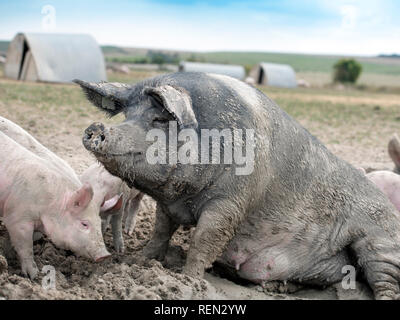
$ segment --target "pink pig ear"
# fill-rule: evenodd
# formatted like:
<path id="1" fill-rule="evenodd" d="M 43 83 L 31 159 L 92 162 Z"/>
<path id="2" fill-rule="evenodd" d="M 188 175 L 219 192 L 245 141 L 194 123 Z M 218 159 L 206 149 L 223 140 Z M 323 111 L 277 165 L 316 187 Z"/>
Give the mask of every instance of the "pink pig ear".
<path id="1" fill-rule="evenodd" d="M 400 140 L 396 133 L 395 133 L 389 142 L 388 147 L 388 152 L 391 158 L 395 164 L 396 166 L 396 168 L 400 169 Z"/>
<path id="2" fill-rule="evenodd" d="M 361 167 L 357 167 L 358 170 L 365 175 L 366 175 L 366 170 L 365 169 Z"/>
<path id="3" fill-rule="evenodd" d="M 93 190 L 90 184 L 86 183 L 85 183 L 82 187 L 73 193 L 69 200 L 68 205 L 68 206 L 73 208 L 76 209 L 80 209 L 82 210 L 86 208 L 92 199 L 93 197 Z"/>
<path id="4" fill-rule="evenodd" d="M 122 206 L 123 202 L 123 195 L 121 194 L 122 195 L 117 195 L 103 202 L 102 207 L 101 205 L 100 211 L 101 213 L 112 214 L 116 211 L 120 210 Z"/>

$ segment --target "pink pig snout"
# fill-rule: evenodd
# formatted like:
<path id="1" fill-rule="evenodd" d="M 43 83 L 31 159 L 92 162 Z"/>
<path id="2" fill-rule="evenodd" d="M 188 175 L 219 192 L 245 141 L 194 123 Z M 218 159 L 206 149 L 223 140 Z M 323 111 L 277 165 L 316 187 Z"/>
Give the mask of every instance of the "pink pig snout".
<path id="1" fill-rule="evenodd" d="M 95 255 L 94 261 L 97 263 L 98 262 L 100 262 L 110 257 L 112 255 L 105 249 Z"/>

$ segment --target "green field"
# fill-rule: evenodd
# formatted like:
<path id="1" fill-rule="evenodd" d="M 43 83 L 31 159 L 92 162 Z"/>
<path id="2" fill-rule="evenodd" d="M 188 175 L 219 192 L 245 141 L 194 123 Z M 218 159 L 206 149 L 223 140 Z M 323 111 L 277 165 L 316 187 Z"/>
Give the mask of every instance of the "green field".
<path id="1" fill-rule="evenodd" d="M 0 53 L 1 51 L 5 52 L 7 51 L 9 43 L 9 41 L 0 41 Z"/>
<path id="2" fill-rule="evenodd" d="M 201 62 L 219 63 L 226 64 L 237 64 L 250 67 L 260 62 L 266 62 L 288 64 L 292 66 L 296 72 L 315 72 L 324 73 L 331 72 L 335 62 L 342 58 L 341 56 L 317 55 L 280 53 L 255 52 L 185 52 L 161 51 L 167 55 L 177 54 L 180 60 L 193 60 Z M 362 63 L 364 73 L 391 75 L 400 75 L 400 59 L 396 58 L 360 57 L 354 57 Z M 142 49 L 124 48 L 108 46 L 102 47 L 107 60 L 112 60 L 127 63 L 131 63 L 142 60 L 146 57 L 146 50 Z"/>
<path id="3" fill-rule="evenodd" d="M 245 65 L 253 65 L 263 61 L 266 62 L 289 64 L 294 68 L 296 72 L 331 72 L 333 65 L 342 57 L 315 55 L 295 54 L 252 52 L 211 52 L 201 54 L 200 57 L 204 57 L 206 61 L 218 63 L 225 63 Z M 377 57 L 376 62 L 371 62 L 359 59 L 363 67 L 363 72 L 368 73 L 383 74 L 400 75 L 400 63 L 396 64 L 386 64 L 381 58 L 381 62 Z"/>
<path id="4" fill-rule="evenodd" d="M 286 64 L 291 65 L 296 72 L 298 79 L 303 79 L 310 83 L 313 87 L 322 87 L 330 84 L 332 80 L 333 65 L 342 57 L 337 56 L 277 53 L 255 52 L 207 52 L 203 53 L 183 52 L 161 51 L 168 56 L 178 55 L 178 60 L 185 60 L 203 62 L 229 64 L 237 64 L 245 66 L 248 71 L 253 66 L 260 62 L 266 62 Z M 354 57 L 362 64 L 363 70 L 360 78 L 357 83 L 361 87 L 371 87 L 377 90 L 393 90 L 393 88 L 400 88 L 400 58 L 362 57 Z M 141 63 L 148 58 L 146 49 L 123 48 L 107 46 L 102 48 L 107 61 L 126 63 Z"/>

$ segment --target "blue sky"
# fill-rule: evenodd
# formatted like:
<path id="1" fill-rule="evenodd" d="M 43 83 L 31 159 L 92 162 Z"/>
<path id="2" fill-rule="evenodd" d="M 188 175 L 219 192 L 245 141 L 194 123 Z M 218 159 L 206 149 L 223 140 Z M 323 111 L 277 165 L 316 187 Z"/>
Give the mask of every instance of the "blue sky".
<path id="1" fill-rule="evenodd" d="M 18 32 L 91 33 L 100 44 L 110 44 L 135 47 L 206 51 L 220 50 L 286 52 L 325 54 L 372 55 L 383 53 L 400 53 L 400 0 L 328 0 L 235 1 L 221 0 L 210 1 L 156 0 L 146 1 L 140 0 L 134 1 L 122 0 L 104 1 L 18 0 L 10 1 L 0 0 L 0 39 L 10 39 Z"/>

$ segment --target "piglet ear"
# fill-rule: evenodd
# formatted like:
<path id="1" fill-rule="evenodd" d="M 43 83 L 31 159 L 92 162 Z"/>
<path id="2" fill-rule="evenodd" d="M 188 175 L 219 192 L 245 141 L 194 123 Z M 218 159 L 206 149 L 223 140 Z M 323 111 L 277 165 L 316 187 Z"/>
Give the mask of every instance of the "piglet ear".
<path id="1" fill-rule="evenodd" d="M 100 213 L 111 214 L 112 214 L 121 209 L 123 202 L 123 195 L 121 194 L 122 195 L 117 195 L 107 200 L 105 200 L 101 206 L 100 211 Z"/>
<path id="2" fill-rule="evenodd" d="M 361 167 L 357 167 L 357 168 L 362 174 L 366 175 L 367 173 L 365 169 Z"/>
<path id="3" fill-rule="evenodd" d="M 69 207 L 76 210 L 73 211 L 80 210 L 78 211 L 85 209 L 93 198 L 93 190 L 90 184 L 86 183 L 83 186 L 72 194 L 68 202 L 68 207 Z"/>
<path id="4" fill-rule="evenodd" d="M 400 171 L 400 140 L 396 133 L 394 134 L 389 142 L 388 147 L 388 152 L 391 158 L 395 164 L 396 168 L 396 170 Z"/>

